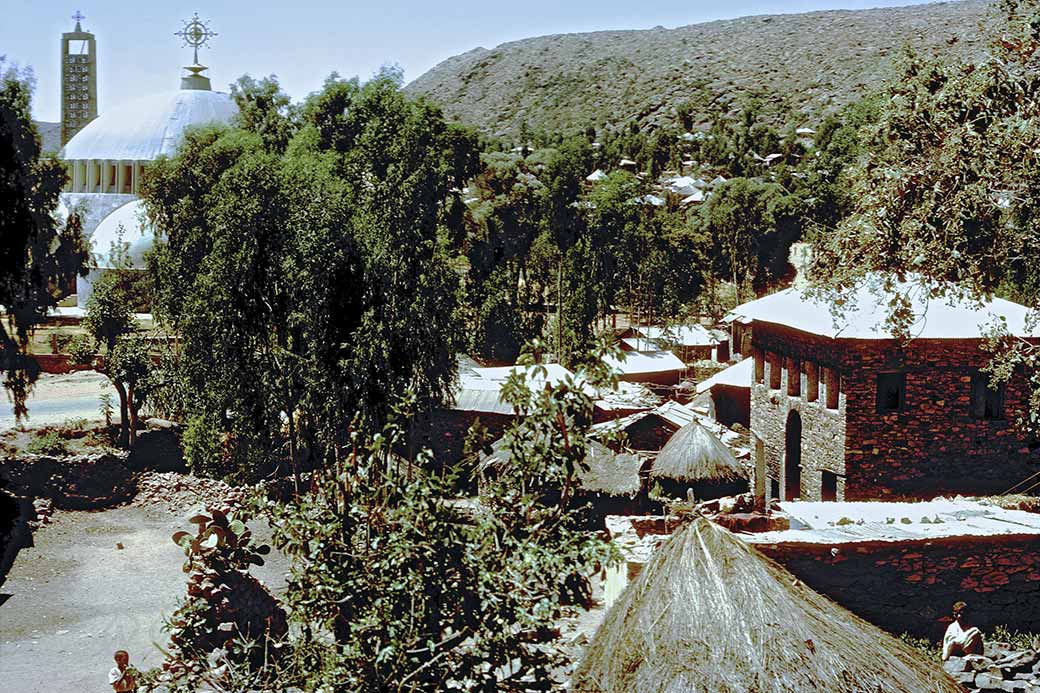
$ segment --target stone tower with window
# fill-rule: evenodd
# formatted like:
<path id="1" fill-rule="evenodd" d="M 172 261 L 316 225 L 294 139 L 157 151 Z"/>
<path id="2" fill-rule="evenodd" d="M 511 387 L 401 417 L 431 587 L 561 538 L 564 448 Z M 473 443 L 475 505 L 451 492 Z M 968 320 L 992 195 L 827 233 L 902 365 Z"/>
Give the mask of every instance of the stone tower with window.
<path id="1" fill-rule="evenodd" d="M 72 137 L 97 116 L 97 53 L 95 35 L 82 29 L 81 20 L 85 18 L 77 12 L 73 17 L 76 22 L 74 31 L 63 33 L 61 43 L 62 99 L 61 143 L 63 147 Z"/>

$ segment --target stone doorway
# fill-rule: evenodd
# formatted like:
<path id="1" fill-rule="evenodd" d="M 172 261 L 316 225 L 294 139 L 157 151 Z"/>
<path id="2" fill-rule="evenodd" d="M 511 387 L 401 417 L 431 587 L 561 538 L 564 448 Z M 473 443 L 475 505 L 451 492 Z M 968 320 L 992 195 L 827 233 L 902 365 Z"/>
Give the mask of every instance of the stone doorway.
<path id="1" fill-rule="evenodd" d="M 802 420 L 798 411 L 792 410 L 788 415 L 785 440 L 784 479 L 784 500 L 788 501 L 801 497 L 801 454 Z"/>

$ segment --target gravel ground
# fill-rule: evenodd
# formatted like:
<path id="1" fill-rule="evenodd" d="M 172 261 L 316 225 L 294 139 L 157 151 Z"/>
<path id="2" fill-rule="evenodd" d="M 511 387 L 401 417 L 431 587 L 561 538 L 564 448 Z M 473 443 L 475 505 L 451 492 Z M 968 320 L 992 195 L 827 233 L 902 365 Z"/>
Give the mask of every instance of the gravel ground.
<path id="1" fill-rule="evenodd" d="M 162 656 L 154 644 L 166 642 L 161 629 L 163 615 L 171 613 L 185 590 L 185 577 L 180 568 L 184 556 L 169 538 L 174 531 L 188 527 L 186 512 L 174 513 L 163 507 L 130 505 L 97 512 L 56 511 L 53 522 L 35 532 L 35 546 L 21 550 L 0 593 L 0 689 L 14 692 L 107 691 L 107 676 L 115 649 L 129 650 L 132 664 L 142 669 L 160 664 Z M 289 561 L 273 552 L 267 564 L 253 572 L 278 594 L 284 589 L 284 577 Z M 253 527 L 260 541 L 270 535 L 264 527 Z"/>

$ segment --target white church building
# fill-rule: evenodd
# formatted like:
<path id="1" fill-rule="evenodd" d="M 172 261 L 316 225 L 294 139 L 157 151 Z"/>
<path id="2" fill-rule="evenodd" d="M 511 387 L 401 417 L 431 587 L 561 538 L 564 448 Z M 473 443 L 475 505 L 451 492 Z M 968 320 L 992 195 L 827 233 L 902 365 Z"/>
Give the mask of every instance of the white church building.
<path id="1" fill-rule="evenodd" d="M 77 280 L 77 307 L 84 308 L 100 272 L 117 267 L 118 256 L 127 253 L 131 270 L 146 270 L 146 255 L 154 245 L 156 233 L 145 217 L 139 194 L 142 171 L 159 156 L 174 156 L 187 128 L 210 124 L 227 124 L 239 111 L 229 94 L 211 91 L 210 79 L 201 73 L 207 68 L 199 64 L 195 64 L 185 68 L 190 73 L 181 78 L 180 89 L 160 93 L 117 106 L 97 117 L 71 138 L 59 154 L 68 166 L 69 178 L 57 213 L 65 217 L 74 209 L 81 215 L 84 236 L 89 239 L 92 251 L 89 274 Z M 114 254 L 117 247 L 123 252 Z"/>

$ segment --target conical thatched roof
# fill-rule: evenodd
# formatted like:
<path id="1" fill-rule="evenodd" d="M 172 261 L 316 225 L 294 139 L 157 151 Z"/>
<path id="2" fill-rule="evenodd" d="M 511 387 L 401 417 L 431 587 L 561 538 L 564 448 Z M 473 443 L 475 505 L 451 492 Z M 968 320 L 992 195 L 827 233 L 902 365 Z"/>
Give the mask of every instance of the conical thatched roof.
<path id="1" fill-rule="evenodd" d="M 907 645 L 798 582 L 790 573 L 723 529 L 700 516 L 664 543 L 611 609 L 594 636 L 574 676 L 574 691 L 681 693 L 785 693 L 801 691 L 960 693 L 961 689 L 936 663 L 929 662 Z"/>
<path id="2" fill-rule="evenodd" d="M 589 441 L 585 463 L 589 468 L 578 472 L 579 485 L 583 490 L 617 496 L 635 496 L 641 489 L 641 480 L 639 474 L 642 462 L 636 455 L 615 453 L 599 442 Z M 492 452 L 481 461 L 477 469 L 482 475 L 510 462 L 510 452 L 503 438 L 492 444 Z"/>
<path id="3" fill-rule="evenodd" d="M 651 477 L 661 477 L 684 481 L 735 481 L 746 479 L 747 475 L 730 450 L 714 433 L 694 420 L 678 430 L 657 454 L 650 473 Z"/>

